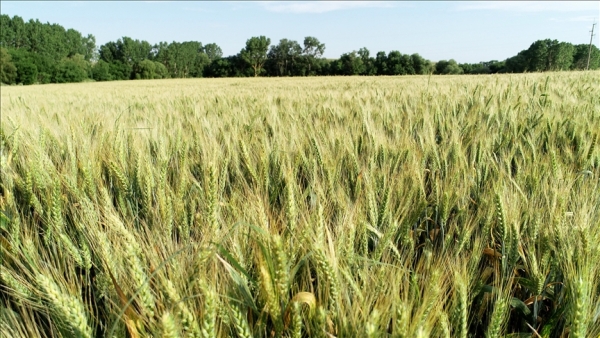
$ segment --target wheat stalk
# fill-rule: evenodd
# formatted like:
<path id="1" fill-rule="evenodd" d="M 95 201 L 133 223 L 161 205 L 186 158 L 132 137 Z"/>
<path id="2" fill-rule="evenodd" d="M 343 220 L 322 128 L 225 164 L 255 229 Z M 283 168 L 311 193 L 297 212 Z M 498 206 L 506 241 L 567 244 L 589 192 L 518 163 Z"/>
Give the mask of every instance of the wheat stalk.
<path id="1" fill-rule="evenodd" d="M 43 292 L 43 296 L 49 301 L 63 322 L 64 325 L 68 326 L 76 337 L 92 337 L 92 331 L 88 324 L 86 316 L 86 311 L 83 305 L 79 299 L 71 295 L 63 293 L 56 284 L 49 278 L 41 274 L 35 278 L 38 284 Z"/>

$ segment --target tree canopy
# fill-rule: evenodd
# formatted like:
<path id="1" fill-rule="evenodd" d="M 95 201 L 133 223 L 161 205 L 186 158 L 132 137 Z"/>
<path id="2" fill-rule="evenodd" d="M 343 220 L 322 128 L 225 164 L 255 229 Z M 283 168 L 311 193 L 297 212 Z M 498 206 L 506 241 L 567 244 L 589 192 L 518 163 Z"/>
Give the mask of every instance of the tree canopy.
<path id="1" fill-rule="evenodd" d="M 252 37 L 246 41 L 246 45 L 244 49 L 241 50 L 240 54 L 243 60 L 244 60 L 251 66 L 254 71 L 254 76 L 256 77 L 262 72 L 262 68 L 267 59 L 267 54 L 271 40 L 263 35 L 258 37 Z"/>
<path id="2" fill-rule="evenodd" d="M 313 36 L 306 36 L 301 42 L 285 38 L 272 45 L 271 39 L 265 36 L 250 37 L 237 55 L 224 56 L 221 47 L 214 43 L 204 44 L 198 41 L 152 43 L 125 36 L 97 47 L 94 35 L 85 35 L 73 29 L 67 29 L 57 24 L 43 23 L 33 19 L 26 21 L 18 16 L 0 15 L 0 81 L 5 84 L 63 83 L 67 82 L 203 77 L 311 76 L 328 75 L 387 75 L 391 76 L 429 74 L 483 74 L 583 70 L 588 67 L 588 53 L 590 53 L 589 69 L 600 69 L 600 51 L 595 45 L 580 44 L 576 45 L 551 39 L 539 40 L 532 43 L 530 47 L 503 61 L 494 60 L 476 63 L 459 63 L 453 59 L 433 62 L 416 53 L 404 54 L 396 50 L 372 53 L 365 47 L 343 54 L 337 59 L 324 59 L 326 45 Z"/>
<path id="3" fill-rule="evenodd" d="M 66 73 L 80 75 L 84 73 L 87 79 L 90 61 L 93 61 L 96 56 L 96 44 L 95 37 L 90 34 L 86 36 L 73 29 L 66 29 L 58 24 L 42 23 L 38 20 L 25 21 L 20 16 L 10 16 L 3 14 L 0 18 L 0 47 L 2 51 L 2 83 L 10 84 L 15 83 L 30 84 L 63 81 Z M 81 80 L 79 76 L 67 76 L 67 79 Z"/>

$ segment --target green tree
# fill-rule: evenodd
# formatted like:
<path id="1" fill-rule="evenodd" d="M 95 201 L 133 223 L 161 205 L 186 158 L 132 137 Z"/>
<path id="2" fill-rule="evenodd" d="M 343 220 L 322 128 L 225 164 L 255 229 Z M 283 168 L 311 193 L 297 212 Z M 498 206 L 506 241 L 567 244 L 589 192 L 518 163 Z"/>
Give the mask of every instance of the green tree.
<path id="1" fill-rule="evenodd" d="M 28 46 L 27 44 L 26 50 L 34 53 L 41 54 L 46 54 L 48 46 L 45 40 L 44 27 L 42 23 L 38 20 L 31 19 L 23 25 L 27 36 Z"/>
<path id="2" fill-rule="evenodd" d="M 574 46 L 573 61 L 571 68 L 571 69 L 576 70 L 582 70 L 586 69 L 587 64 L 588 46 L 584 44 L 579 44 Z"/>
<path id="3" fill-rule="evenodd" d="M 169 73 L 167 69 L 162 63 L 155 61 L 153 61 L 155 65 L 155 78 L 158 79 L 164 79 L 169 78 Z"/>
<path id="4" fill-rule="evenodd" d="M 7 14 L 2 14 L 0 17 L 0 47 L 7 48 L 14 48 L 15 34 L 12 24 L 12 19 Z"/>
<path id="5" fill-rule="evenodd" d="M 463 70 L 457 63 L 454 59 L 450 59 L 449 61 L 443 60 L 440 61 L 436 63 L 435 69 L 435 73 L 438 74 L 448 75 L 457 74 L 463 74 Z"/>
<path id="6" fill-rule="evenodd" d="M 387 75 L 388 73 L 387 60 L 387 56 L 385 52 L 381 51 L 377 53 L 375 58 L 374 65 L 376 69 L 376 74 L 379 75 Z"/>
<path id="7" fill-rule="evenodd" d="M 433 67 L 432 62 L 422 57 L 418 54 L 411 54 L 411 58 L 414 69 L 416 74 L 429 74 L 433 72 L 434 71 Z"/>
<path id="8" fill-rule="evenodd" d="M 96 41 L 94 36 L 90 34 L 86 35 L 88 36 L 82 38 L 83 51 L 84 59 L 87 61 L 97 60 L 98 55 L 96 47 Z"/>
<path id="9" fill-rule="evenodd" d="M 510 73 L 519 73 L 524 72 L 529 70 L 529 65 L 527 51 L 520 51 L 517 55 L 507 59 L 505 62 L 505 70 Z"/>
<path id="10" fill-rule="evenodd" d="M 0 15 L 0 46 L 7 48 L 19 73 L 18 64 L 34 64 L 37 70 L 36 80 L 28 79 L 22 83 L 47 83 L 51 81 L 58 71 L 59 66 L 64 68 L 65 65 L 60 63 L 67 57 L 71 58 L 79 54 L 84 61 L 90 61 L 95 57 L 96 51 L 95 39 L 93 35 L 83 37 L 81 33 L 73 29 L 68 29 L 56 24 L 42 23 L 38 20 L 31 19 L 26 22 L 20 17 L 16 16 L 11 18 L 7 15 Z M 87 67 L 87 75 L 89 78 L 91 69 Z M 25 70 L 31 70 L 31 67 L 25 66 Z M 75 63 L 81 63 L 76 58 Z"/>
<path id="11" fill-rule="evenodd" d="M 117 60 L 109 63 L 109 67 L 111 78 L 114 80 L 126 80 L 131 79 L 131 75 L 133 71 L 133 68 L 127 64 L 123 62 Z"/>
<path id="12" fill-rule="evenodd" d="M 547 51 L 545 60 L 542 60 L 542 64 L 544 64 L 543 70 L 549 71 L 562 70 L 566 70 L 570 69 L 573 61 L 573 55 L 575 50 L 573 45 L 569 43 L 563 42 L 559 42 L 556 40 L 550 40 L 548 39 L 541 42 L 547 46 L 545 46 Z"/>
<path id="13" fill-rule="evenodd" d="M 254 72 L 254 77 L 256 77 L 262 73 L 264 64 L 267 59 L 267 54 L 271 40 L 263 35 L 258 37 L 253 37 L 247 40 L 245 48 L 240 52 L 241 58 L 247 62 L 252 68 Z"/>
<path id="14" fill-rule="evenodd" d="M 160 61 L 168 70 L 171 78 L 182 78 L 202 76 L 204 68 L 210 64 L 210 60 L 203 50 L 201 42 L 191 41 L 180 43 L 175 41 L 167 45 L 160 44 L 154 61 Z"/>
<path id="15" fill-rule="evenodd" d="M 21 65 L 29 63 L 35 65 L 36 71 L 35 70 L 36 78 L 33 80 L 27 80 L 26 82 L 30 84 L 35 83 L 47 83 L 51 82 L 52 76 L 54 73 L 56 62 L 49 57 L 39 54 L 30 52 L 23 48 L 18 49 L 7 49 L 8 53 L 11 57 L 13 64 L 16 66 L 18 74 Z M 18 77 L 16 82 L 25 84 L 25 82 L 21 81 Z"/>
<path id="16" fill-rule="evenodd" d="M 492 73 L 491 67 L 492 69 L 497 61 L 491 61 L 489 62 L 483 62 L 471 64 L 467 63 L 461 64 L 459 64 L 459 66 L 463 71 L 464 74 L 488 74 Z M 493 72 L 498 72 L 498 69 Z"/>
<path id="17" fill-rule="evenodd" d="M 136 64 L 149 57 L 152 47 L 149 42 L 145 41 L 135 40 L 126 36 L 121 39 L 117 40 L 117 59 L 133 67 Z"/>
<path id="18" fill-rule="evenodd" d="M 155 61 L 159 60 L 157 58 L 159 54 L 167 48 L 169 44 L 166 42 L 160 42 L 157 44 L 153 45 L 149 55 L 148 58 L 154 61 Z"/>
<path id="19" fill-rule="evenodd" d="M 346 53 L 341 56 L 335 63 L 332 67 L 334 67 L 334 73 L 341 75 L 359 75 L 365 73 L 365 66 L 361 57 L 357 53 L 355 50 L 350 53 Z"/>
<path id="20" fill-rule="evenodd" d="M 81 33 L 73 29 L 67 29 L 67 30 L 63 38 L 63 43 L 67 49 L 67 57 L 71 57 L 76 54 L 84 54 L 84 48 L 81 43 L 82 41 L 82 37 Z"/>
<path id="21" fill-rule="evenodd" d="M 525 53 L 527 60 L 527 64 L 525 68 L 529 71 L 536 71 L 534 72 L 542 71 L 546 71 L 548 64 L 548 48 L 552 41 L 548 39 L 546 40 L 539 40 L 534 42 L 528 49 Z"/>
<path id="22" fill-rule="evenodd" d="M 156 78 L 156 66 L 155 62 L 147 59 L 142 61 L 137 65 L 137 71 L 135 75 L 136 80 L 137 79 L 152 79 Z"/>
<path id="23" fill-rule="evenodd" d="M 29 43 L 25 23 L 22 18 L 18 16 L 14 16 L 11 21 L 10 30 L 14 33 L 13 37 L 13 41 L 9 47 L 12 47 L 18 49 L 23 48 L 27 50 Z"/>
<path id="24" fill-rule="evenodd" d="M 14 84 L 17 78 L 17 70 L 14 64 L 11 59 L 11 57 L 6 48 L 0 48 L 0 82 L 4 84 Z"/>
<path id="25" fill-rule="evenodd" d="M 111 64 L 111 74 L 114 79 L 128 79 L 135 78 L 141 71 L 135 67 L 138 67 L 141 61 L 152 57 L 153 46 L 149 42 L 145 41 L 135 40 L 129 37 L 124 37 L 114 42 L 109 42 L 101 46 L 98 51 L 99 59 Z"/>
<path id="26" fill-rule="evenodd" d="M 112 77 L 110 73 L 110 64 L 103 60 L 100 60 L 96 62 L 92 68 L 92 78 L 96 81 L 108 81 L 112 80 Z"/>
<path id="27" fill-rule="evenodd" d="M 535 41 L 524 54 L 527 59 L 527 65 L 526 69 L 532 71 L 566 70 L 571 68 L 573 61 L 573 57 L 575 52 L 575 48 L 572 44 L 549 39 Z"/>
<path id="28" fill-rule="evenodd" d="M 503 61 L 499 62 L 501 61 L 491 60 L 493 61 L 486 62 L 485 65 L 489 68 L 489 72 L 493 74 L 497 73 L 501 73 L 505 72 L 505 62 Z"/>
<path id="29" fill-rule="evenodd" d="M 413 64 L 411 57 L 407 54 L 403 54 L 400 59 L 400 61 L 403 71 L 403 75 L 413 75 L 416 73 Z"/>
<path id="30" fill-rule="evenodd" d="M 284 76 L 291 76 L 297 74 L 296 67 L 302 52 L 302 48 L 296 41 L 285 39 L 281 39 L 278 45 L 272 45 L 267 56 L 268 62 L 271 63 L 273 71 L 273 75 Z"/>
<path id="31" fill-rule="evenodd" d="M 360 49 L 357 53 L 361 60 L 363 64 L 363 71 L 360 75 L 375 75 L 377 70 L 375 66 L 375 61 L 374 59 L 370 57 L 370 51 L 365 47 L 364 47 Z"/>
<path id="32" fill-rule="evenodd" d="M 67 30 L 59 24 L 53 24 L 47 27 L 47 35 L 48 47 L 46 50 L 47 54 L 57 62 L 63 58 L 69 56 L 70 49 L 65 42 L 68 39 L 66 38 Z"/>
<path id="33" fill-rule="evenodd" d="M 120 59 L 117 43 L 112 41 L 100 46 L 99 51 L 99 56 L 100 60 L 102 60 L 108 63 L 111 63 Z"/>
<path id="34" fill-rule="evenodd" d="M 231 68 L 232 66 L 229 58 L 222 58 L 213 60 L 205 72 L 205 76 L 210 77 L 229 77 L 231 73 Z"/>
<path id="35" fill-rule="evenodd" d="M 307 63 L 308 70 L 307 75 L 314 75 L 313 69 L 318 62 L 318 59 L 322 57 L 324 53 L 325 49 L 325 44 L 320 42 L 316 37 L 306 36 L 303 42 L 304 47 L 302 52 L 306 59 Z"/>
<path id="36" fill-rule="evenodd" d="M 197 54 L 202 51 L 202 47 L 201 43 L 197 42 L 189 41 L 191 42 L 185 42 L 178 44 L 177 53 L 175 59 L 177 63 L 177 71 L 178 69 L 177 77 L 186 78 L 192 76 L 192 74 L 196 73 L 195 66 L 196 68 L 196 60 Z"/>
<path id="37" fill-rule="evenodd" d="M 190 75 L 193 77 L 203 77 L 204 75 L 205 69 L 210 65 L 211 61 L 208 55 L 204 52 L 200 52 L 196 55 L 192 71 L 191 70 Z"/>
<path id="38" fill-rule="evenodd" d="M 215 43 L 209 43 L 204 46 L 204 52 L 208 57 L 211 63 L 212 62 L 218 59 L 222 58 L 223 53 L 221 48 Z"/>
<path id="39" fill-rule="evenodd" d="M 37 82 L 38 70 L 36 65 L 29 59 L 24 59 L 15 65 L 17 68 L 17 82 L 25 85 L 29 85 L 33 84 Z"/>
<path id="40" fill-rule="evenodd" d="M 63 59 L 58 65 L 56 69 L 55 78 L 55 83 L 81 82 L 88 78 L 90 70 L 89 63 L 85 60 L 83 55 L 79 54 L 75 54 L 73 57 Z"/>
<path id="41" fill-rule="evenodd" d="M 406 74 L 406 72 L 403 66 L 402 54 L 398 51 L 391 51 L 388 53 L 387 60 L 387 74 L 390 75 L 402 75 Z"/>
<path id="42" fill-rule="evenodd" d="M 585 70 L 588 62 L 588 55 L 590 52 L 590 46 L 587 44 L 579 44 L 574 46 L 573 51 L 573 62 L 570 69 Z M 592 45 L 591 48 L 590 60 L 589 69 L 595 70 L 600 68 L 600 49 L 594 45 Z"/>

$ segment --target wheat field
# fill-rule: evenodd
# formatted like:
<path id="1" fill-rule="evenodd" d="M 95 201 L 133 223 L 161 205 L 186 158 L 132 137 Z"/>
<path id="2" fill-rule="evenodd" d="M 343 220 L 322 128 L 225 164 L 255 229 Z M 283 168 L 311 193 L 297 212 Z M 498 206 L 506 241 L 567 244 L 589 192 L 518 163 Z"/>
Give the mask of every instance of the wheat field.
<path id="1" fill-rule="evenodd" d="M 160 80 L 10 87 L 1 90 L 0 291 L 0 335 L 8 337 L 599 337 L 600 329 L 600 71 L 510 75 Z"/>

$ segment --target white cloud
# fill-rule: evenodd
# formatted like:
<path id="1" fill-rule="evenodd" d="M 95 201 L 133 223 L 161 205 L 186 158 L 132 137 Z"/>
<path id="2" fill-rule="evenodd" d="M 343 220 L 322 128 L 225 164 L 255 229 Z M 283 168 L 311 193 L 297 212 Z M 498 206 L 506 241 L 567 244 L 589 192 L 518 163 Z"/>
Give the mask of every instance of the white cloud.
<path id="1" fill-rule="evenodd" d="M 476 2 L 468 2 L 462 3 L 457 6 L 457 10 L 497 10 L 519 12 L 540 12 L 545 11 L 564 12 L 587 11 L 600 11 L 600 1 L 496 1 L 482 2 L 478 1 Z"/>
<path id="2" fill-rule="evenodd" d="M 274 2 L 267 1 L 258 3 L 265 9 L 272 12 L 301 13 L 322 13 L 334 11 L 361 8 L 385 8 L 394 7 L 395 3 L 384 1 L 307 1 Z"/>

